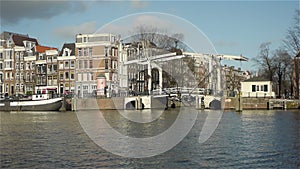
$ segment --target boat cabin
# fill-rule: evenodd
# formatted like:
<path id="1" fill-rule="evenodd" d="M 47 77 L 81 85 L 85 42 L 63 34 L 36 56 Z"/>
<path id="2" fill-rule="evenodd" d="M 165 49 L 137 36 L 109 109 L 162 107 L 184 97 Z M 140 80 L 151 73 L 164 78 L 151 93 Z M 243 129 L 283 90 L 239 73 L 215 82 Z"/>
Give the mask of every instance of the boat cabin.
<path id="1" fill-rule="evenodd" d="M 44 86 L 46 87 L 40 87 L 36 88 L 35 94 L 33 95 L 32 96 L 32 100 L 44 100 L 54 98 L 57 96 L 57 88 L 55 87 L 51 87 L 51 88 Z"/>

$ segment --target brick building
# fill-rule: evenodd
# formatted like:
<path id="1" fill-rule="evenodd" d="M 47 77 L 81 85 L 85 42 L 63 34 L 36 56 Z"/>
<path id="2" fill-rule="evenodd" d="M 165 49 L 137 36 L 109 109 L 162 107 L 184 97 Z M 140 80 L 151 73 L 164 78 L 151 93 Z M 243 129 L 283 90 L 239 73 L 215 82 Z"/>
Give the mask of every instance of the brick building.
<path id="1" fill-rule="evenodd" d="M 2 92 L 0 93 L 5 93 L 6 95 L 21 94 L 25 94 L 26 91 L 25 86 L 25 79 L 24 75 L 25 69 L 25 62 L 26 58 L 35 56 L 36 52 L 36 48 L 35 48 L 38 43 L 37 39 L 29 37 L 28 35 L 25 35 L 8 32 L 2 32 L 1 37 L 0 66 L 2 63 L 2 69 L 0 74 L 2 74 L 3 82 L 0 86 Z"/>
<path id="2" fill-rule="evenodd" d="M 300 99 L 300 50 L 298 54 L 297 55 L 296 57 L 295 55 L 294 62 L 293 78 L 293 86 L 294 96 L 296 99 Z"/>
<path id="3" fill-rule="evenodd" d="M 80 34 L 76 36 L 75 52 L 76 58 L 76 94 L 80 97 L 84 97 L 96 94 L 97 87 L 96 78 L 101 75 L 105 77 L 108 90 L 108 95 L 117 92 L 118 81 L 117 77 L 118 61 L 118 51 L 117 40 L 115 36 L 111 34 Z"/>
<path id="4" fill-rule="evenodd" d="M 75 43 L 65 43 L 63 46 L 58 58 L 57 57 L 58 63 L 58 73 L 59 79 L 58 77 L 59 94 L 65 94 L 74 93 L 75 91 L 75 83 L 76 85 L 75 78 L 75 66 L 76 62 L 75 49 Z"/>

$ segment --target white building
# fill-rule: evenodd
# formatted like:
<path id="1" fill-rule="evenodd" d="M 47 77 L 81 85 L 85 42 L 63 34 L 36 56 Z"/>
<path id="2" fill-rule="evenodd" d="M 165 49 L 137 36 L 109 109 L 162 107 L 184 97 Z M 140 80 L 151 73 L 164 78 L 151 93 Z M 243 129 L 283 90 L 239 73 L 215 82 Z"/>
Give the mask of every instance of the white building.
<path id="1" fill-rule="evenodd" d="M 255 79 L 249 79 L 242 82 L 241 83 L 241 87 L 242 97 L 270 97 L 275 98 L 275 92 L 272 91 L 272 83 L 271 81 Z"/>

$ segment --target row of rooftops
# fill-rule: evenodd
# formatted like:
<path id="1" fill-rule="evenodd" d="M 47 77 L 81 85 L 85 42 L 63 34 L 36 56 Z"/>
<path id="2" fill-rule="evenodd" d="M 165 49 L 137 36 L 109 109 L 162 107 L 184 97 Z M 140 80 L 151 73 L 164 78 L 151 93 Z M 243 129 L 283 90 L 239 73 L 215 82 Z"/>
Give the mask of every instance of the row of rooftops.
<path id="1" fill-rule="evenodd" d="M 3 41 L 10 39 L 13 43 L 14 45 L 19 46 L 25 47 L 25 43 L 23 42 L 30 42 L 34 43 L 36 48 L 36 52 L 41 53 L 43 53 L 47 51 L 48 50 L 54 50 L 59 51 L 59 55 L 60 56 L 64 55 L 63 54 L 63 49 L 67 48 L 71 51 L 70 55 L 73 56 L 75 55 L 75 43 L 65 43 L 60 51 L 57 48 L 53 47 L 46 46 L 40 45 L 37 39 L 35 38 L 29 37 L 29 35 L 22 34 L 4 31 L 4 32 L 1 33 L 0 38 Z M 246 80 L 247 81 L 266 81 L 266 79 L 265 79 L 254 77 L 251 78 Z M 138 44 L 130 43 L 124 43 L 124 45 L 127 45 L 138 46 Z M 78 38 L 89 37 L 86 35 L 78 34 Z M 105 37 L 107 37 L 111 38 L 112 36 L 109 34 L 105 34 Z M 300 50 L 298 54 L 295 58 L 299 58 L 300 56 Z M 149 44 L 154 46 L 156 45 L 154 44 Z"/>
<path id="2" fill-rule="evenodd" d="M 44 53 L 48 50 L 54 50 L 59 51 L 58 48 L 41 45 L 40 44 L 36 38 L 29 37 L 29 35 L 15 33 L 11 32 L 6 32 L 6 31 L 1 33 L 0 38 L 3 41 L 9 40 L 16 46 L 26 47 L 24 43 L 29 42 L 34 43 L 35 47 L 35 51 L 39 53 Z M 75 55 L 75 43 L 65 43 L 61 49 L 68 48 L 71 50 L 71 55 Z M 63 54 L 61 50 L 59 54 L 61 55 Z"/>

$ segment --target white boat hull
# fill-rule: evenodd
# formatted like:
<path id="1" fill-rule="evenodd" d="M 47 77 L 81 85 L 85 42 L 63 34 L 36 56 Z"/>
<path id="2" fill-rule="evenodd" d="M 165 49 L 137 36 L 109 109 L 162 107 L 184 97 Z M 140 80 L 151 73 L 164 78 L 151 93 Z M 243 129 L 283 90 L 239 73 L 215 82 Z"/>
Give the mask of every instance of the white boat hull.
<path id="1" fill-rule="evenodd" d="M 4 102 L 0 103 L 0 111 L 58 111 L 62 106 L 62 98 L 53 98 L 55 99 L 39 100 L 33 100 L 25 101 L 19 100 L 21 101 L 16 101 L 4 100 Z"/>

